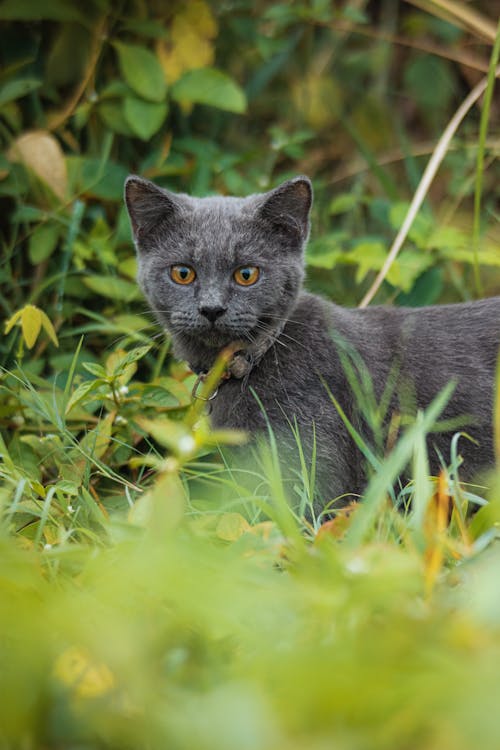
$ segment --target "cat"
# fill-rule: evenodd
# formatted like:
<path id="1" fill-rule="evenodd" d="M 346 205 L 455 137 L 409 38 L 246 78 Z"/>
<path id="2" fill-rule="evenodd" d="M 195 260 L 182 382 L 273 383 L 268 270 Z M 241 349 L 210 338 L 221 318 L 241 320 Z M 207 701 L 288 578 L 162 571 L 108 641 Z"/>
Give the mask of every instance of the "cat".
<path id="1" fill-rule="evenodd" d="M 451 379 L 457 384 L 441 419 L 451 421 L 447 432 L 432 433 L 428 439 L 431 471 L 438 472 L 440 460 L 449 461 L 451 437 L 462 423 L 473 440 L 461 439 L 460 452 L 464 459 L 463 478 L 471 478 L 481 469 L 492 464 L 494 456 L 492 423 L 494 376 L 500 340 L 500 296 L 475 302 L 412 309 L 380 306 L 366 309 L 346 309 L 303 290 L 304 252 L 309 234 L 313 194 L 310 179 L 300 175 L 267 192 L 246 197 L 192 197 L 167 191 L 140 177 L 130 175 L 125 184 L 125 199 L 138 256 L 138 281 L 160 324 L 170 333 L 177 358 L 185 359 L 196 373 L 207 373 L 224 347 L 232 344 L 237 351 L 212 403 L 211 419 L 214 427 L 237 428 L 255 434 L 266 430 L 267 421 L 278 435 L 291 435 L 290 425 L 296 424 L 310 458 L 315 444 L 321 502 L 349 494 L 361 495 L 366 483 L 366 464 L 332 399 L 332 394 L 349 420 L 369 443 L 372 439 L 369 421 L 360 409 L 348 363 L 362 378 L 368 374 L 377 400 L 390 393 L 388 417 L 425 408 Z"/>

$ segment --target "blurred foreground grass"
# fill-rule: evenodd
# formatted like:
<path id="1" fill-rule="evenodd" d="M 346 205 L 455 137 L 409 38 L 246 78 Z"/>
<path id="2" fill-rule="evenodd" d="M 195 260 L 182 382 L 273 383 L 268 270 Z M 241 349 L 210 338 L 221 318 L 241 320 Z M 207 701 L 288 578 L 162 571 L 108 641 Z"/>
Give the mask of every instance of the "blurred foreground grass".
<path id="1" fill-rule="evenodd" d="M 186 398 L 191 378 L 179 367 L 168 384 L 171 401 L 161 401 L 162 377 L 145 384 L 138 379 L 140 360 L 150 355 L 148 346 L 112 354 L 104 365 L 89 367 L 92 379 L 62 384 L 31 382 L 20 367 L 4 374 L 4 391 L 19 410 L 17 437 L 3 447 L 0 542 L 0 748 L 143 748 L 252 749 L 333 748 L 497 748 L 500 738 L 498 665 L 500 661 L 500 550 L 496 541 L 500 499 L 499 484 L 471 521 L 464 514 L 468 502 L 483 502 L 477 488 L 460 486 L 458 457 L 432 482 L 426 477 L 425 436 L 448 395 L 444 392 L 403 436 L 374 474 L 363 502 L 324 522 L 307 509 L 308 474 L 302 466 L 291 484 L 282 478 L 278 449 L 272 441 L 254 452 L 252 483 L 214 458 L 213 445 L 240 439 L 232 433 L 212 433 L 199 407 Z M 413 463 L 413 482 L 397 496 L 412 501 L 411 511 L 394 510 L 392 482 L 408 459 Z M 88 426 L 79 434 L 74 419 Z"/>
<path id="2" fill-rule="evenodd" d="M 25 549 L 3 529 L 1 540 L 1 600 L 0 740 L 4 748 L 270 748 L 497 748 L 500 736 L 498 665 L 500 661 L 500 550 L 496 546 L 442 573 L 432 593 L 426 585 L 432 543 L 421 552 L 411 545 L 382 539 L 383 518 L 369 540 L 356 546 L 338 542 L 329 531 L 319 535 L 314 544 L 289 541 L 270 523 L 243 529 L 235 516 L 215 515 L 210 525 L 162 512 L 146 528 L 118 521 L 106 523 L 108 542 L 103 545 L 64 544 L 43 550 Z M 453 542 L 444 532 L 441 541 L 445 548 Z"/>

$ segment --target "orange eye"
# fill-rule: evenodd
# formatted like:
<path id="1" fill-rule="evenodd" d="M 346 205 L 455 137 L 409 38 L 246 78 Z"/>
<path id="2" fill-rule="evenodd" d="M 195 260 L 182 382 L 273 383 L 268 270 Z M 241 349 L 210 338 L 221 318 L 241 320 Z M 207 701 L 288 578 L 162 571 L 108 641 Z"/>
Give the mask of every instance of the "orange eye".
<path id="1" fill-rule="evenodd" d="M 250 266 L 244 266 L 239 268 L 235 271 L 233 276 L 237 284 L 244 286 L 249 286 L 255 284 L 259 277 L 260 272 L 258 267 Z"/>
<path id="2" fill-rule="evenodd" d="M 171 278 L 175 283 L 183 285 L 189 285 L 195 280 L 196 276 L 194 269 L 189 266 L 180 264 L 172 266 L 170 270 L 170 274 Z"/>

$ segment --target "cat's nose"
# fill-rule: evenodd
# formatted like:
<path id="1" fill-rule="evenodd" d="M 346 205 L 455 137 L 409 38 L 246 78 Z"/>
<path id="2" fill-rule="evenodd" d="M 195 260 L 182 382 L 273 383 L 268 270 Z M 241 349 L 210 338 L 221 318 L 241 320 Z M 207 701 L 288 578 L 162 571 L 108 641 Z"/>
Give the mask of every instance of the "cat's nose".
<path id="1" fill-rule="evenodd" d="M 227 308 L 218 306 L 203 306 L 199 308 L 200 314 L 207 318 L 212 324 L 221 316 L 225 313 Z"/>

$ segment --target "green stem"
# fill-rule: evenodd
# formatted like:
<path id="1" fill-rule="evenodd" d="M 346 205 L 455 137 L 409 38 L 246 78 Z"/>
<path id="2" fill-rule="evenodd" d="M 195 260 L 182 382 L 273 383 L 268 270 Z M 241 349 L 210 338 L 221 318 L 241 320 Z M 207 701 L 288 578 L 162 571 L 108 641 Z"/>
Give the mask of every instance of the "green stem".
<path id="1" fill-rule="evenodd" d="M 484 156 L 490 110 L 496 74 L 496 70 L 500 55 L 500 20 L 499 22 L 489 65 L 487 81 L 487 85 L 484 96 L 484 101 L 480 120 L 479 143 L 477 156 L 476 179 L 474 198 L 473 244 L 474 277 L 475 281 L 476 293 L 479 297 L 482 296 L 482 288 L 479 271 L 479 246 L 481 217 L 480 213 L 483 182 Z"/>

